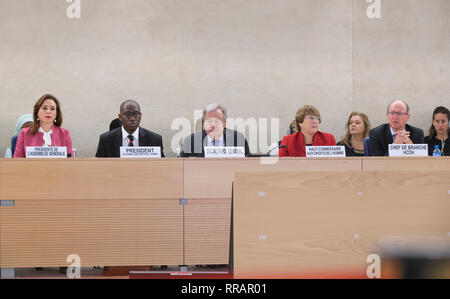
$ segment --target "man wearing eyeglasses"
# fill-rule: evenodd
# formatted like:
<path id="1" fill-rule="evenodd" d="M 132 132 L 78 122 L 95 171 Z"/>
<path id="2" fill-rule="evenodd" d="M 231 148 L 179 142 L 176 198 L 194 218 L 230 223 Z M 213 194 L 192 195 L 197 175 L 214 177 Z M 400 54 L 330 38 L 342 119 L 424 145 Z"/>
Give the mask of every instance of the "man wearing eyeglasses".
<path id="1" fill-rule="evenodd" d="M 190 135 L 185 139 L 181 148 L 180 157 L 204 157 L 204 146 L 219 146 L 223 147 L 227 146 L 238 147 L 245 147 L 245 156 L 249 156 L 249 147 L 246 138 L 239 132 L 226 128 L 226 122 L 227 112 L 225 108 L 221 105 L 213 103 L 207 106 L 203 111 L 202 124 L 203 122 L 203 130 Z"/>
<path id="2" fill-rule="evenodd" d="M 388 106 L 387 113 L 388 123 L 379 126 L 371 130 L 369 134 L 370 144 L 370 150 L 373 156 L 389 156 L 389 144 L 424 144 L 424 134 L 422 129 L 411 126 L 406 123 L 410 117 L 408 104 L 404 101 L 400 100 L 395 100 Z"/>
<path id="3" fill-rule="evenodd" d="M 152 146 L 161 148 L 161 157 L 164 157 L 163 150 L 162 136 L 143 128 L 139 126 L 142 115 L 139 104 L 133 100 L 127 100 L 121 104 L 118 116 L 122 124 L 122 126 L 111 131 L 105 133 L 100 136 L 99 144 L 97 150 L 96 157 L 120 157 L 120 147 Z"/>

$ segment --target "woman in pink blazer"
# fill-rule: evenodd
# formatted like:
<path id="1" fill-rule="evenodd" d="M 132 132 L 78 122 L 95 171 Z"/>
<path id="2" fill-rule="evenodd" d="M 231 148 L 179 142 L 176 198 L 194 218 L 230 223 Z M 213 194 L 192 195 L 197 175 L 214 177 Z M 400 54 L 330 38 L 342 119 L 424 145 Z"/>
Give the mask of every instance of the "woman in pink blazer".
<path id="1" fill-rule="evenodd" d="M 319 125 L 321 121 L 318 109 L 311 105 L 305 105 L 297 111 L 295 119 L 296 121 L 296 128 L 298 132 L 294 134 L 285 136 L 282 141 L 279 153 L 279 157 L 305 157 L 306 153 L 305 146 L 336 146 L 335 137 L 331 134 L 319 131 Z"/>
<path id="2" fill-rule="evenodd" d="M 14 155 L 14 158 L 25 158 L 26 152 L 26 147 L 31 146 L 63 146 L 67 147 L 67 153 L 69 157 L 73 157 L 71 137 L 68 130 L 61 128 L 61 126 L 63 119 L 59 101 L 53 95 L 45 94 L 38 100 L 34 106 L 33 113 L 33 123 L 32 127 L 23 129 L 20 131 Z"/>

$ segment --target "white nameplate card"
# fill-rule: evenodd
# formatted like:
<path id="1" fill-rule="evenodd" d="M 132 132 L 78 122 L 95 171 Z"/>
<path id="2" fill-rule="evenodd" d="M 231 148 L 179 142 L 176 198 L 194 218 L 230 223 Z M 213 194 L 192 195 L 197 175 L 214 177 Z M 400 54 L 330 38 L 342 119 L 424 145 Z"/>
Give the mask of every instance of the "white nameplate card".
<path id="1" fill-rule="evenodd" d="M 389 156 L 398 157 L 406 157 L 410 156 L 421 157 L 428 156 L 428 145 L 426 144 L 390 144 L 389 147 Z"/>
<path id="2" fill-rule="evenodd" d="M 161 148 L 159 147 L 120 147 L 120 157 L 123 158 L 161 158 Z"/>
<path id="3" fill-rule="evenodd" d="M 323 158 L 338 157 L 346 157 L 345 150 L 345 146 L 306 146 L 306 157 L 319 157 Z"/>
<path id="4" fill-rule="evenodd" d="M 28 146 L 30 147 L 26 147 L 26 158 L 67 158 L 67 147 L 38 147 Z"/>
<path id="5" fill-rule="evenodd" d="M 205 153 L 205 158 L 244 158 L 245 156 L 245 151 L 244 147 L 218 147 L 212 146 L 214 147 L 204 147 Z"/>

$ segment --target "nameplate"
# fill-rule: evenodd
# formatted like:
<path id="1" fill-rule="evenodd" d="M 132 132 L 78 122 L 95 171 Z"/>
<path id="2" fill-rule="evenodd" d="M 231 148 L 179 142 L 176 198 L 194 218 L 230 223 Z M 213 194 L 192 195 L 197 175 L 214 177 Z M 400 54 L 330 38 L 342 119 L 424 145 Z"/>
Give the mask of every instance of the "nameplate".
<path id="1" fill-rule="evenodd" d="M 204 148 L 205 152 L 205 158 L 244 158 L 245 156 L 245 151 L 244 147 L 206 147 Z"/>
<path id="2" fill-rule="evenodd" d="M 120 147 L 120 157 L 123 158 L 161 158 L 161 148 L 159 147 Z"/>
<path id="3" fill-rule="evenodd" d="M 428 145 L 426 144 L 390 144 L 389 147 L 389 156 L 396 157 L 401 157 L 410 156 L 421 157 L 428 156 Z"/>
<path id="4" fill-rule="evenodd" d="M 55 158 L 67 158 L 67 147 L 34 147 L 30 146 L 32 147 L 26 147 L 26 158 L 48 158 L 46 159 Z"/>
<path id="5" fill-rule="evenodd" d="M 306 146 L 306 157 L 319 157 L 323 158 L 336 157 L 346 157 L 345 150 L 345 146 Z"/>

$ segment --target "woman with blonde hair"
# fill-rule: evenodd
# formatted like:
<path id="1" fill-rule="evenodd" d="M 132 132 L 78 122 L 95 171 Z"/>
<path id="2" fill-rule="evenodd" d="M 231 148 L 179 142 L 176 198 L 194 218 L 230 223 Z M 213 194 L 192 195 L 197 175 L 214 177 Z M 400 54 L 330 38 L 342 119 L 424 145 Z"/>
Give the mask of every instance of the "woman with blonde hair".
<path id="1" fill-rule="evenodd" d="M 350 115 L 346 124 L 346 133 L 342 140 L 336 145 L 345 146 L 346 156 L 364 156 L 364 139 L 369 135 L 370 127 L 370 123 L 368 117 L 363 113 L 353 111 Z"/>

